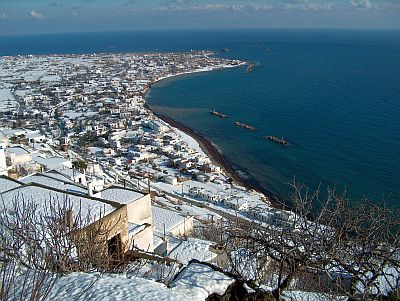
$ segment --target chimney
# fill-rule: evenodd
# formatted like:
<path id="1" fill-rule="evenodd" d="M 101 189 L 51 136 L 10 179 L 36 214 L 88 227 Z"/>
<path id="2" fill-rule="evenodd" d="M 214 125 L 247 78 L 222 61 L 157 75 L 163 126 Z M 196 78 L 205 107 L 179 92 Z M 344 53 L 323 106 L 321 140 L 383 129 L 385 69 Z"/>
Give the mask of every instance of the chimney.
<path id="1" fill-rule="evenodd" d="M 4 175 L 7 175 L 7 169 L 6 158 L 5 151 L 3 147 L 0 147 L 0 173 L 4 173 Z"/>
<path id="2" fill-rule="evenodd" d="M 88 194 L 89 196 L 93 196 L 94 192 L 93 190 L 94 190 L 93 184 L 92 182 L 88 182 L 87 185 L 88 190 Z"/>

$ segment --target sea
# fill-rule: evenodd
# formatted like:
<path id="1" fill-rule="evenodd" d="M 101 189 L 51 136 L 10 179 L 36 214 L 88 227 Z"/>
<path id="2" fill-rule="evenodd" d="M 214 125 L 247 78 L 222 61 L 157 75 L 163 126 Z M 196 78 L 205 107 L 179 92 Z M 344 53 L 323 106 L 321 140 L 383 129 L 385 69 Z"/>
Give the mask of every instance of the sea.
<path id="1" fill-rule="evenodd" d="M 366 197 L 376 202 L 396 206 L 400 205 L 400 31 L 367 30 L 299 29 L 257 29 L 231 30 L 199 30 L 81 33 L 0 37 L 0 55 L 52 54 L 117 52 L 213 50 L 219 52 L 216 56 L 247 61 L 255 66 L 249 73 L 246 66 L 236 68 L 195 74 L 168 79 L 153 85 L 146 98 L 151 108 L 193 129 L 213 143 L 216 147 L 246 181 L 287 200 L 293 191 L 292 182 L 303 184 L 311 190 L 316 189 L 323 191 L 330 187 L 346 191 L 351 199 L 355 201 Z M 288 147 L 261 138 L 270 135 L 289 141 Z M 234 126 L 233 121 L 239 121 L 257 127 L 255 132 Z M 228 119 L 219 119 L 208 113 L 214 109 L 231 117 Z"/>

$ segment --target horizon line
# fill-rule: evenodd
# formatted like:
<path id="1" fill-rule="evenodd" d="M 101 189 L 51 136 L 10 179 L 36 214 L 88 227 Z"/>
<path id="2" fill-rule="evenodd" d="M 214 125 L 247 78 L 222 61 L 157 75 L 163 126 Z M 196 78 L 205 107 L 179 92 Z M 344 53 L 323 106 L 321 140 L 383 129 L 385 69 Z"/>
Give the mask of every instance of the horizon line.
<path id="1" fill-rule="evenodd" d="M 205 31 L 218 31 L 261 30 L 269 30 L 273 31 L 282 30 L 305 31 L 400 31 L 400 28 L 369 28 L 359 27 L 361 28 L 353 27 L 328 27 L 324 28 L 318 27 L 240 27 L 236 28 L 226 27 L 217 27 L 215 28 L 180 28 L 158 29 L 143 29 L 121 30 L 112 30 L 90 31 L 74 31 L 39 33 L 28 33 L 0 34 L 0 38 L 6 37 L 29 36 L 42 36 L 46 35 L 71 34 L 90 34 L 113 33 L 128 33 L 151 32 L 176 32 Z"/>

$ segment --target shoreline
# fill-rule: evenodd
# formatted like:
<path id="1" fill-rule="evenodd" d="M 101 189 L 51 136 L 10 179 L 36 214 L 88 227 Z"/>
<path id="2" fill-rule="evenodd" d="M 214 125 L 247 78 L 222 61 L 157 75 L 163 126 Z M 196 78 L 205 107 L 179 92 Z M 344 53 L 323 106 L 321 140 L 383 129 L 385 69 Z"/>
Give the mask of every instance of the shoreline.
<path id="1" fill-rule="evenodd" d="M 146 86 L 144 90 L 142 91 L 142 95 L 145 100 L 146 96 L 146 95 L 150 90 L 152 86 L 153 85 L 164 80 L 181 77 L 182 76 L 186 76 L 199 73 L 211 72 L 218 71 L 226 69 L 235 68 L 242 66 L 245 66 L 251 63 L 242 61 L 237 65 L 225 65 L 221 67 L 215 68 L 207 68 L 199 69 L 191 71 L 178 73 L 169 75 L 162 77 L 156 79 Z M 148 109 L 151 111 L 149 108 Z"/>
<path id="2" fill-rule="evenodd" d="M 154 112 L 146 102 L 144 107 L 150 111 L 158 118 L 165 122 L 172 127 L 188 135 L 194 139 L 198 143 L 200 147 L 203 151 L 210 159 L 214 164 L 221 167 L 223 171 L 228 177 L 232 178 L 235 183 L 246 188 L 250 190 L 254 190 L 264 195 L 271 206 L 278 209 L 287 209 L 288 207 L 279 197 L 259 186 L 249 182 L 242 178 L 239 174 L 233 167 L 230 162 L 226 159 L 210 141 L 204 137 L 199 133 L 193 129 L 181 123 L 170 117 Z"/>
<path id="3" fill-rule="evenodd" d="M 225 157 L 218 150 L 211 142 L 195 130 L 181 123 L 170 117 L 158 113 L 152 110 L 146 100 L 147 95 L 150 91 L 153 85 L 164 80 L 198 73 L 218 71 L 229 68 L 234 68 L 250 64 L 251 63 L 242 61 L 237 65 L 228 65 L 214 69 L 212 68 L 208 68 L 175 74 L 158 78 L 146 86 L 142 92 L 142 96 L 144 100 L 144 107 L 151 112 L 158 118 L 170 125 L 172 127 L 192 137 L 199 145 L 203 151 L 215 165 L 220 166 L 225 174 L 233 180 L 238 185 L 250 190 L 254 190 L 264 195 L 271 206 L 278 209 L 288 210 L 289 206 L 277 195 L 266 189 L 265 189 L 258 185 L 245 180 L 239 174 Z"/>

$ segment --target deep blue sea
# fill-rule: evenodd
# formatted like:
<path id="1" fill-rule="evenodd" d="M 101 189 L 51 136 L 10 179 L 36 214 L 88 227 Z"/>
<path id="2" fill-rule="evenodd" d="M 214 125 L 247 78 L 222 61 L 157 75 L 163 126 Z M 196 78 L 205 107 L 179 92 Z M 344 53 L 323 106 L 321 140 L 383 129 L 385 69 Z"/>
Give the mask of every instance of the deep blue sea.
<path id="1" fill-rule="evenodd" d="M 0 37 L 0 55 L 148 51 L 187 51 L 193 49 L 217 50 L 228 47 L 231 51 L 219 55 L 224 57 L 251 61 L 257 66 L 248 74 L 245 67 L 186 76 L 167 80 L 154 85 L 148 96 L 148 102 L 155 110 L 167 115 L 196 130 L 214 143 L 235 168 L 244 172 L 249 181 L 284 197 L 292 191 L 288 184 L 293 178 L 312 187 L 337 184 L 355 198 L 366 196 L 380 201 L 384 198 L 393 205 L 399 205 L 400 195 L 400 31 L 310 30 L 219 30 L 215 31 L 162 31 L 47 35 L 31 36 Z M 261 139 L 264 134 L 282 137 L 292 145 L 287 147 Z M 232 122 L 236 120 L 254 125 L 258 131 L 252 132 L 233 126 Z M 208 112 L 213 108 L 231 116 L 227 121 L 213 117 Z"/>

